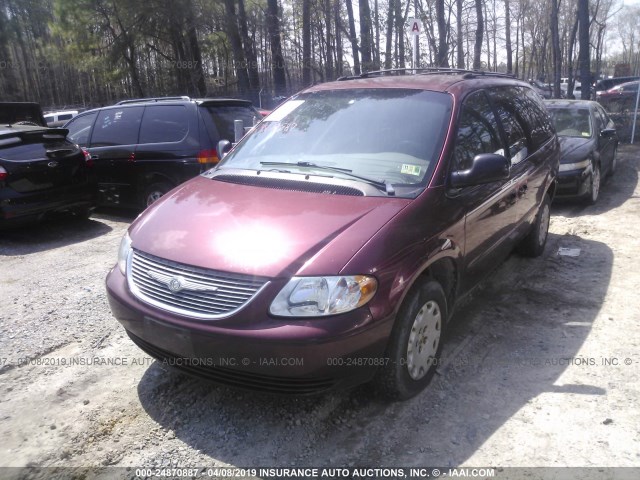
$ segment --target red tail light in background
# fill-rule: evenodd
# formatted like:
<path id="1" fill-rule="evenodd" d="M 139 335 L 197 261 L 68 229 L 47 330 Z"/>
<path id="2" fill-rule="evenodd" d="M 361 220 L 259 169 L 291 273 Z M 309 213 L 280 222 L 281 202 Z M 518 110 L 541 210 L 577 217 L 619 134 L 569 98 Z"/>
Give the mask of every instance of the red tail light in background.
<path id="1" fill-rule="evenodd" d="M 85 163 L 88 167 L 93 167 L 94 165 L 93 159 L 92 159 L 90 154 L 86 148 L 82 147 L 81 149 L 84 155 Z"/>
<path id="2" fill-rule="evenodd" d="M 198 163 L 203 164 L 214 164 L 218 163 L 219 159 L 218 159 L 216 150 L 203 150 L 198 153 L 197 160 L 198 158 Z"/>
<path id="3" fill-rule="evenodd" d="M 1 181 L 5 180 L 8 176 L 8 172 L 2 167 L 0 167 L 0 181 Z"/>

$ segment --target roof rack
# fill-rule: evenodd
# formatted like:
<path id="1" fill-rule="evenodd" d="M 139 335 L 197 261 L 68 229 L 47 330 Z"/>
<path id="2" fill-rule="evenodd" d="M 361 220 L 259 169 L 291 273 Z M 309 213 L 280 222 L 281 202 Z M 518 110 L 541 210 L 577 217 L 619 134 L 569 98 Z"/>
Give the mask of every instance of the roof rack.
<path id="1" fill-rule="evenodd" d="M 339 81 L 353 80 L 357 79 L 368 78 L 375 75 L 380 75 L 402 73 L 410 73 L 414 72 L 421 75 L 440 74 L 444 73 L 455 74 L 464 74 L 464 78 L 472 78 L 475 76 L 491 76 L 509 78 L 516 78 L 513 74 L 494 72 L 490 72 L 478 70 L 472 70 L 444 67 L 426 67 L 422 68 L 403 68 L 387 69 L 365 72 L 358 75 L 350 76 L 344 76 L 337 79 Z"/>
<path id="2" fill-rule="evenodd" d="M 116 105 L 121 105 L 135 103 L 160 102 L 158 101 L 189 101 L 192 99 L 187 96 L 175 96 L 173 97 L 156 97 L 135 99 L 123 100 L 116 103 Z"/>

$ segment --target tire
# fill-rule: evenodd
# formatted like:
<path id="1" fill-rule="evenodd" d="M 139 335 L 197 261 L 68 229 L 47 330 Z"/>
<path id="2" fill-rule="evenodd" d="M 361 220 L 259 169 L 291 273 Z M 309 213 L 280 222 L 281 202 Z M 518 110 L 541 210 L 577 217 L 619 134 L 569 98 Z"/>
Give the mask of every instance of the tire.
<path id="1" fill-rule="evenodd" d="M 520 243 L 517 247 L 517 252 L 522 255 L 528 257 L 537 257 L 542 254 L 546 245 L 550 220 L 550 211 L 551 199 L 547 193 L 536 215 L 534 223 L 530 232 Z"/>
<path id="2" fill-rule="evenodd" d="M 144 196 L 142 200 L 142 207 L 147 208 L 161 198 L 165 194 L 173 188 L 173 185 L 166 182 L 158 182 L 150 185 L 145 191 Z"/>
<path id="3" fill-rule="evenodd" d="M 607 177 L 611 177 L 614 175 L 617 168 L 618 159 L 617 158 L 617 144 L 614 149 L 613 155 Z"/>
<path id="4" fill-rule="evenodd" d="M 585 204 L 590 205 L 595 205 L 599 197 L 600 190 L 602 183 L 601 171 L 599 163 L 594 161 L 592 165 L 592 172 L 590 180 L 589 190 L 585 194 L 583 199 Z"/>
<path id="5" fill-rule="evenodd" d="M 88 220 L 91 216 L 95 208 L 91 208 L 87 207 L 88 208 L 82 208 L 74 209 L 72 212 L 75 219 L 82 221 Z"/>
<path id="6" fill-rule="evenodd" d="M 448 313 L 445 293 L 439 283 L 433 280 L 425 280 L 414 287 L 405 300 L 398 313 L 385 355 L 389 362 L 379 370 L 373 381 L 377 391 L 384 397 L 391 400 L 406 400 L 421 392 L 431 381 L 439 364 L 443 343 L 443 335 Z"/>

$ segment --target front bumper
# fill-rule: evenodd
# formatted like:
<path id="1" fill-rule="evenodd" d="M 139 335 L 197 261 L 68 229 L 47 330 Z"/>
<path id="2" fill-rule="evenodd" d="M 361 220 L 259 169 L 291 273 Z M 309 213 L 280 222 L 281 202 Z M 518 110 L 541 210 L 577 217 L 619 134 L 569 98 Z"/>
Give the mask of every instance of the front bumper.
<path id="1" fill-rule="evenodd" d="M 41 192 L 26 194 L 21 194 L 7 188 L 0 191 L 0 226 L 17 224 L 39 219 L 47 213 L 52 212 L 91 208 L 96 206 L 96 194 L 95 187 L 90 184 L 85 187 L 77 187 L 70 191 L 56 192 Z"/>
<path id="2" fill-rule="evenodd" d="M 592 172 L 591 165 L 586 168 L 561 172 L 559 172 L 557 178 L 557 185 L 556 196 L 561 197 L 579 197 L 584 195 L 589 191 Z"/>
<path id="3" fill-rule="evenodd" d="M 271 393 L 305 395 L 356 385 L 371 380 L 378 367 L 386 362 L 384 354 L 392 326 L 392 318 L 374 321 L 368 308 L 363 308 L 341 315 L 319 319 L 301 320 L 275 319 L 266 314 L 267 298 L 271 298 L 269 289 L 262 292 L 247 307 L 225 321 L 205 321 L 188 319 L 143 303 L 130 293 L 124 276 L 116 266 L 106 277 L 107 293 L 112 312 L 124 327 L 131 338 L 140 348 L 166 366 L 222 384 Z"/>

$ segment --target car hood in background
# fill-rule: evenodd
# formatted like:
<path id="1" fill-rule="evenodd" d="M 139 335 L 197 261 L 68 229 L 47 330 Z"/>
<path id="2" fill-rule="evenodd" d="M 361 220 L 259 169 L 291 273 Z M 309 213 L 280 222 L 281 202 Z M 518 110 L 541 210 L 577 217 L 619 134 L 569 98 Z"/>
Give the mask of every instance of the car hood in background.
<path id="1" fill-rule="evenodd" d="M 590 137 L 576 137 L 560 136 L 558 137 L 561 149 L 561 163 L 574 160 L 575 156 L 588 155 L 591 150 L 594 146 L 594 139 Z"/>
<path id="2" fill-rule="evenodd" d="M 210 269 L 269 277 L 300 275 L 338 274 L 344 266 L 376 232 L 407 205 L 412 200 L 384 197 L 362 197 L 298 192 L 235 184 L 197 177 L 168 194 L 147 210 L 135 221 L 130 230 L 133 248 L 173 261 Z"/>

